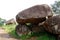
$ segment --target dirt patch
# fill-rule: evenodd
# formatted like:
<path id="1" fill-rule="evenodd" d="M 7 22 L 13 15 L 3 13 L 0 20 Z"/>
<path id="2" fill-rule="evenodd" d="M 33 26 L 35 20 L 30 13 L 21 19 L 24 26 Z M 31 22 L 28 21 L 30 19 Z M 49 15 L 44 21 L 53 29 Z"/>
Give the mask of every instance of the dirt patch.
<path id="1" fill-rule="evenodd" d="M 4 31 L 4 29 L 0 27 L 0 40 L 17 40 L 19 39 L 12 38 L 8 33 Z"/>

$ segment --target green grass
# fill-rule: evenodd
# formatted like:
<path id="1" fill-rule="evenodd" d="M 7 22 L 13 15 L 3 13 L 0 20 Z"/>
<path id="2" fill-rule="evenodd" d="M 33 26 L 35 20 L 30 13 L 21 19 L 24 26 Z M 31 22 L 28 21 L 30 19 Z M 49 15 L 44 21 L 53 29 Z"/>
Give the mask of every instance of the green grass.
<path id="1" fill-rule="evenodd" d="M 13 37 L 17 38 L 21 38 L 16 34 L 15 29 L 16 25 L 14 24 L 10 24 L 12 25 L 7 25 L 3 26 L 4 30 L 8 33 Z"/>
<path id="2" fill-rule="evenodd" d="M 38 36 L 37 40 L 56 40 L 56 38 L 52 35 L 46 32 L 45 33 L 41 33 L 40 36 Z"/>
<path id="3" fill-rule="evenodd" d="M 2 27 L 5 29 L 6 33 L 7 32 L 12 36 L 16 38 L 21 38 L 23 40 L 27 40 L 25 39 L 30 38 L 34 36 L 37 36 L 37 40 L 55 40 L 55 37 L 52 35 L 46 32 L 38 33 L 34 33 L 26 35 L 22 35 L 21 37 L 16 34 L 15 29 L 16 25 L 12 25 L 14 24 L 10 25 L 6 25 Z"/>
<path id="4" fill-rule="evenodd" d="M 17 25 L 12 25 L 14 24 L 10 25 L 6 25 L 2 27 L 4 28 L 6 32 L 12 32 L 10 31 L 15 30 L 15 26 Z"/>

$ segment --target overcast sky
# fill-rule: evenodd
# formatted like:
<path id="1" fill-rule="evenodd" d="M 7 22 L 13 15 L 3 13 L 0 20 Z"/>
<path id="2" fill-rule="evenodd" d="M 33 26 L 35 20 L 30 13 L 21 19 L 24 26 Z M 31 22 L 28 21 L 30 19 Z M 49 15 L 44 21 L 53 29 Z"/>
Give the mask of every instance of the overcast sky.
<path id="1" fill-rule="evenodd" d="M 55 3 L 53 2 L 57 0 L 0 0 L 0 17 L 4 19 L 8 20 L 15 17 L 17 13 L 25 9 L 38 4 L 48 4 L 49 5 Z"/>

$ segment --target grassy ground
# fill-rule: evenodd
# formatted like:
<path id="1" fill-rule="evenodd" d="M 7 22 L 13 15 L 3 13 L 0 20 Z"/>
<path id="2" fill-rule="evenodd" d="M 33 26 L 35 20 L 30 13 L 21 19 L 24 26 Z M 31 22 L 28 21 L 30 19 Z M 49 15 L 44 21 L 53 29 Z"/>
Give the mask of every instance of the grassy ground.
<path id="1" fill-rule="evenodd" d="M 23 35 L 20 37 L 16 34 L 15 29 L 16 25 L 12 25 L 14 24 L 10 25 L 6 25 L 2 27 L 5 29 L 6 33 L 7 32 L 12 36 L 16 38 L 21 38 L 22 40 L 26 40 L 28 38 L 32 38 L 30 37 L 36 36 L 38 38 L 35 40 L 55 40 L 55 37 L 52 35 L 46 32 L 40 33 L 34 33 L 26 35 Z"/>

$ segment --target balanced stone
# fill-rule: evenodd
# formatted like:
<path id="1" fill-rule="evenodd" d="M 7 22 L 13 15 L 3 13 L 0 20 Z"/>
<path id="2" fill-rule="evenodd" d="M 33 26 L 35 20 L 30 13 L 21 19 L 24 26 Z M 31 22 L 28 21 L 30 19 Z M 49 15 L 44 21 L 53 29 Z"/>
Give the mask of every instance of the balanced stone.
<path id="1" fill-rule="evenodd" d="M 30 23 L 34 23 L 35 24 L 40 23 L 46 20 L 46 17 L 50 17 L 53 16 L 53 12 L 51 8 L 46 4 L 41 4 L 43 5 L 36 5 L 24 10 L 20 12 L 16 15 L 16 20 L 18 24 Z"/>
<path id="2" fill-rule="evenodd" d="M 41 24 L 42 25 L 41 23 L 43 22 L 50 17 L 54 16 L 53 15 L 53 12 L 51 8 L 46 4 L 41 4 L 43 5 L 36 5 L 31 7 L 24 10 L 23 10 L 16 15 L 16 20 L 18 24 L 16 27 L 16 32 L 19 34 L 27 34 L 29 30 L 30 31 L 35 32 L 40 32 L 42 28 Z M 40 26 L 38 25 L 40 22 Z"/>

